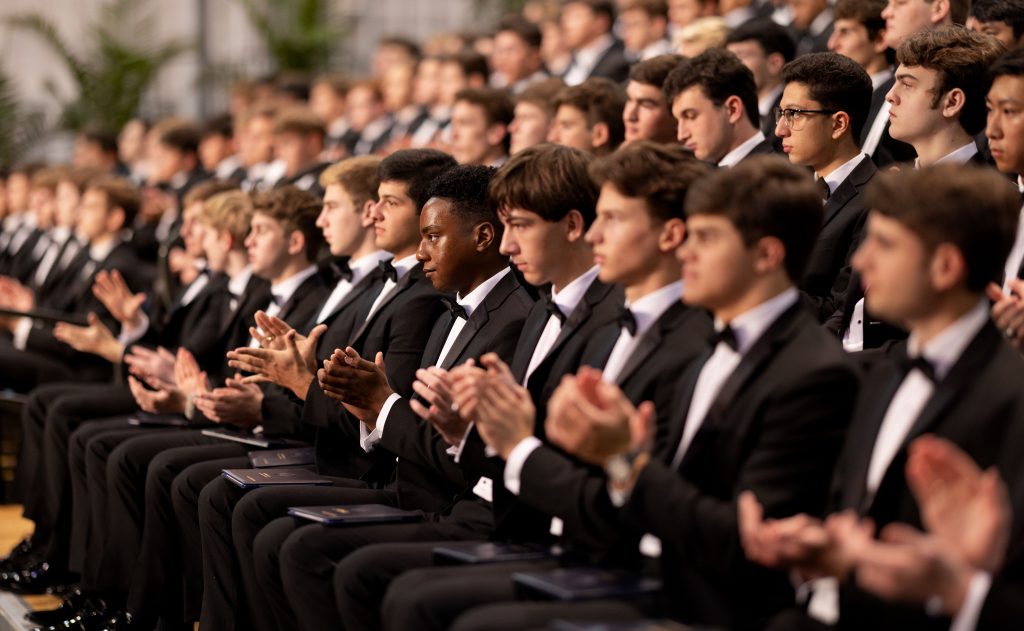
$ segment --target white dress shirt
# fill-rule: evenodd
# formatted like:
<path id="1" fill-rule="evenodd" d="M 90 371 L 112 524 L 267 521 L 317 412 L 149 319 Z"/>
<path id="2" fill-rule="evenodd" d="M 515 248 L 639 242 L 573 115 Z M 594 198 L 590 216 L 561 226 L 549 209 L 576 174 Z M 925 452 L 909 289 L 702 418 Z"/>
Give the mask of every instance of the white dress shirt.
<path id="1" fill-rule="evenodd" d="M 752 151 L 755 147 L 766 139 L 764 133 L 758 130 L 754 135 L 729 152 L 718 162 L 718 166 L 724 168 L 735 166 Z"/>
<path id="2" fill-rule="evenodd" d="M 846 180 L 855 168 L 864 160 L 869 158 L 868 154 L 861 153 L 837 168 L 823 178 L 829 187 L 830 195 L 835 193 L 836 189 Z"/>
<path id="3" fill-rule="evenodd" d="M 450 328 L 445 341 L 434 365 L 442 365 L 448 353 L 474 311 L 479 307 L 494 288 L 505 276 L 511 272 L 510 268 L 506 267 L 490 277 L 464 297 L 457 296 L 456 302 L 465 309 L 467 319 L 457 317 Z M 390 412 L 393 407 L 402 397 L 396 393 L 392 393 L 385 401 L 376 420 L 375 427 L 371 432 L 364 423 L 360 423 L 360 444 L 364 451 L 370 452 L 381 438 Z"/>
<path id="4" fill-rule="evenodd" d="M 269 316 L 276 316 L 280 312 L 283 305 L 289 301 L 294 293 L 304 282 L 318 271 L 316 265 L 310 265 L 308 267 L 280 282 L 271 286 L 272 300 L 264 307 L 264 312 Z M 261 342 L 255 338 L 251 338 L 248 346 L 254 348 L 258 348 Z"/>
<path id="5" fill-rule="evenodd" d="M 605 365 L 602 375 L 603 380 L 609 383 L 615 383 L 629 359 L 633 354 L 642 337 L 666 311 L 679 301 L 683 290 L 683 281 L 677 281 L 639 298 L 636 302 L 631 304 L 627 301 L 626 306 L 633 314 L 636 324 L 635 333 L 631 334 L 625 327 L 621 328 L 620 334 Z"/>
<path id="6" fill-rule="evenodd" d="M 590 75 L 603 55 L 614 45 L 615 41 L 611 34 L 606 33 L 588 45 L 574 52 L 572 61 L 563 78 L 567 86 L 575 86 L 585 81 Z"/>
<path id="7" fill-rule="evenodd" d="M 328 297 L 316 318 L 316 323 L 320 324 L 329 317 L 350 292 L 357 285 L 370 273 L 377 268 L 380 262 L 391 257 L 390 253 L 382 250 L 378 250 L 348 263 L 352 274 L 351 279 L 341 279 Z"/>
<path id="8" fill-rule="evenodd" d="M 380 293 L 375 300 L 370 309 L 367 316 L 368 321 L 388 296 L 396 287 L 398 282 L 416 266 L 418 262 L 415 253 L 396 261 L 392 260 L 392 264 L 396 271 L 396 280 L 387 279 Z"/>
<path id="9" fill-rule="evenodd" d="M 1016 279 L 1021 266 L 1024 261 L 1024 207 L 1022 207 L 1020 212 L 1016 234 L 1014 242 L 1004 267 L 1004 277 L 1002 289 L 1004 294 L 1009 294 L 1009 287 L 1010 281 Z M 1018 175 L 1018 189 L 1024 195 L 1024 182 Z"/>

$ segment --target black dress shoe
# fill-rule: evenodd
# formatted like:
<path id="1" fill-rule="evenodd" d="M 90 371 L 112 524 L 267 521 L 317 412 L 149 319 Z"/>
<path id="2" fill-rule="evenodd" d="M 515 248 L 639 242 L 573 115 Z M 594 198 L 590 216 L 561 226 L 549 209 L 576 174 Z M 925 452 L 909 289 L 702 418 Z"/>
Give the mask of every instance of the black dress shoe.
<path id="1" fill-rule="evenodd" d="M 36 627 L 31 631 L 113 631 L 113 625 L 122 613 L 106 606 L 101 599 L 97 599 L 98 608 L 90 610 L 84 610 L 66 619 Z"/>
<path id="2" fill-rule="evenodd" d="M 0 572 L 0 589 L 22 594 L 42 594 L 52 587 L 60 585 L 71 585 L 77 582 L 77 577 L 62 569 L 58 569 L 46 562 L 42 562 L 13 570 Z"/>
<path id="3" fill-rule="evenodd" d="M 75 589 L 55 609 L 29 612 L 25 614 L 25 619 L 38 625 L 44 626 L 57 625 L 81 615 L 105 612 L 107 605 L 102 599 L 94 595 L 83 594 L 80 590 Z"/>

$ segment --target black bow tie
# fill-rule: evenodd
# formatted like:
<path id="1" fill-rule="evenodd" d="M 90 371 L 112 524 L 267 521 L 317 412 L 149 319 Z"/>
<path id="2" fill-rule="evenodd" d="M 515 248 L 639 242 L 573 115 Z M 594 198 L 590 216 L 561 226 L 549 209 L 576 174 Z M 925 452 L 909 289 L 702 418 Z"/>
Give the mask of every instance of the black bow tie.
<path id="1" fill-rule="evenodd" d="M 906 356 L 901 359 L 901 367 L 905 375 L 916 369 L 920 371 L 929 381 L 935 382 L 936 380 L 934 365 L 922 356 L 912 357 Z"/>
<path id="2" fill-rule="evenodd" d="M 820 178 L 815 182 L 820 189 L 824 200 L 828 200 L 830 198 L 831 192 L 830 188 L 827 182 L 824 178 Z"/>
<path id="3" fill-rule="evenodd" d="M 636 336 L 637 325 L 635 315 L 628 307 L 624 307 L 618 316 L 617 321 L 621 328 L 625 329 L 631 336 Z"/>
<path id="4" fill-rule="evenodd" d="M 719 343 L 723 343 L 733 350 L 738 352 L 738 342 L 734 331 L 731 327 L 727 325 L 722 330 L 718 331 L 710 338 L 710 342 L 712 349 L 716 348 Z"/>
<path id="5" fill-rule="evenodd" d="M 464 307 L 455 300 L 446 296 L 442 297 L 442 301 L 448 310 L 454 318 L 461 318 L 468 321 L 468 316 Z"/>
<path id="6" fill-rule="evenodd" d="M 283 305 L 285 301 L 285 297 L 281 294 L 271 293 L 271 302 L 279 307 Z"/>
<path id="7" fill-rule="evenodd" d="M 342 260 L 332 261 L 329 265 L 332 274 L 337 282 L 344 281 L 352 282 L 353 273 L 347 259 L 340 259 Z"/>
<path id="8" fill-rule="evenodd" d="M 397 283 L 398 279 L 397 271 L 391 260 L 386 260 L 379 263 L 379 268 L 385 280 L 390 280 L 395 283 Z"/>
<path id="9" fill-rule="evenodd" d="M 545 303 L 545 307 L 549 315 L 557 318 L 560 323 L 564 324 L 566 317 L 556 303 L 551 299 L 550 295 L 545 295 L 543 298 Z"/>

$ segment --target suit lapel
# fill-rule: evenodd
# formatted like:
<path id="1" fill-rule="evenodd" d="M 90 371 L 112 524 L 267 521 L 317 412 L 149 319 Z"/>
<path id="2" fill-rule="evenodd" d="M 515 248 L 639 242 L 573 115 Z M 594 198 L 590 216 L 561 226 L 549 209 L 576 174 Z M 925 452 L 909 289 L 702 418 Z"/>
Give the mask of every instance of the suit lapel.
<path id="1" fill-rule="evenodd" d="M 825 216 L 822 226 L 827 225 L 848 203 L 856 197 L 861 187 L 867 183 L 873 177 L 877 170 L 870 158 L 862 160 L 829 198 L 824 206 Z"/>
<path id="2" fill-rule="evenodd" d="M 842 483 L 841 507 L 860 507 L 865 495 L 867 474 L 879 430 L 894 396 L 902 383 L 904 375 L 894 364 L 878 370 L 886 370 L 888 374 L 879 377 L 882 387 L 869 412 L 863 417 L 864 421 L 852 427 L 848 435 L 847 456 L 849 460 L 845 468 L 845 478 Z"/>
<path id="3" fill-rule="evenodd" d="M 375 310 L 371 312 L 353 336 L 352 346 L 358 344 L 362 338 L 379 315 L 386 307 L 393 300 L 416 282 L 422 278 L 422 263 L 419 263 L 400 279 L 392 290 L 382 300 Z"/>
<path id="4" fill-rule="evenodd" d="M 585 293 L 583 298 L 563 324 L 558 336 L 548 353 L 548 357 L 553 353 L 587 321 L 593 311 L 595 305 L 599 304 L 611 290 L 613 286 L 602 283 L 595 278 Z"/>
<path id="5" fill-rule="evenodd" d="M 672 420 L 664 429 L 660 436 L 656 435 L 655 440 L 656 450 L 661 461 L 667 464 L 671 464 L 682 438 L 684 428 L 690 405 L 695 391 L 697 380 L 705 365 L 713 353 L 714 348 L 708 348 L 691 364 L 679 382 L 680 386 L 673 406 L 677 411 Z"/>
<path id="6" fill-rule="evenodd" d="M 371 273 L 364 276 L 332 310 L 321 319 L 322 322 L 326 322 L 332 318 L 348 306 L 354 302 L 370 288 L 376 278 L 375 274 Z M 313 316 L 316 318 L 319 314 L 319 312 Z"/>
<path id="7" fill-rule="evenodd" d="M 513 291 L 518 287 L 518 282 L 512 273 L 508 273 L 494 286 L 477 309 L 476 308 L 457 337 L 440 367 L 448 369 L 460 362 L 462 354 L 475 337 L 486 325 L 490 318 L 490 312 L 499 308 Z"/>
<path id="8" fill-rule="evenodd" d="M 524 325 L 523 330 L 516 348 L 516 352 L 511 366 L 511 370 L 518 383 L 521 383 L 529 366 L 530 359 L 549 318 L 549 314 L 544 306 L 543 301 L 539 301 L 530 312 Z"/>
<path id="9" fill-rule="evenodd" d="M 677 301 L 671 305 L 643 335 L 623 366 L 616 380 L 617 385 L 621 386 L 646 360 L 655 351 L 661 347 L 666 331 L 672 328 L 684 313 L 686 308 L 681 302 Z"/>

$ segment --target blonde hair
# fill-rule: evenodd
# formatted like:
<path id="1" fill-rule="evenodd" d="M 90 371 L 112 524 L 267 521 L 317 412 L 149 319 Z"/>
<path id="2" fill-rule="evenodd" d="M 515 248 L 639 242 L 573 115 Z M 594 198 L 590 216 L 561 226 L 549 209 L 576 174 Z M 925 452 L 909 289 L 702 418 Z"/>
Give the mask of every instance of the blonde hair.
<path id="1" fill-rule="evenodd" d="M 227 232 L 233 237 L 236 247 L 240 247 L 248 234 L 253 213 L 253 204 L 248 194 L 238 190 L 233 190 L 212 195 L 204 203 L 203 208 L 198 218 L 201 222 L 212 227 L 217 230 Z"/>
<path id="2" fill-rule="evenodd" d="M 695 20 L 680 30 L 673 38 L 673 43 L 678 53 L 688 57 L 694 57 L 708 49 L 715 48 L 722 48 L 726 43 L 729 29 L 722 17 L 703 17 Z"/>

